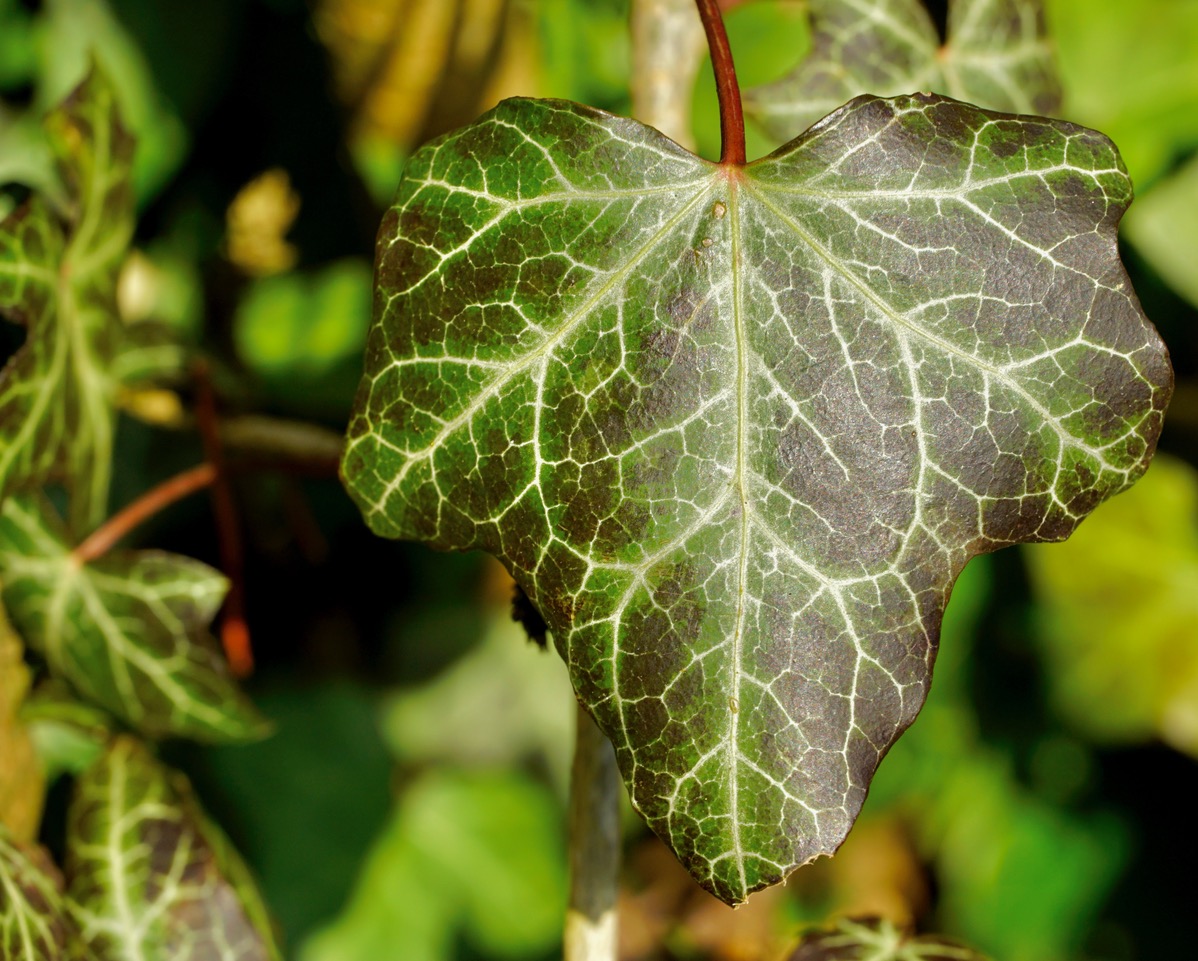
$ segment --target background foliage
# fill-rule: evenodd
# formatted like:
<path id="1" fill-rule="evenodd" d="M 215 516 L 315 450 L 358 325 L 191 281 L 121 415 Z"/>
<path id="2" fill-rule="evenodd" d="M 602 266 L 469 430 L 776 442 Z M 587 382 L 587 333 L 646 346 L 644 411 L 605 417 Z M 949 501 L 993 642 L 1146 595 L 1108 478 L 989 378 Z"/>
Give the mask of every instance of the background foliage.
<path id="1" fill-rule="evenodd" d="M 1065 95 L 1061 115 L 1108 132 L 1121 148 L 1140 196 L 1124 223 L 1124 254 L 1146 309 L 1171 347 L 1179 384 L 1157 462 L 1140 485 L 1099 510 L 1069 543 L 1006 552 L 971 563 L 953 597 L 929 705 L 880 768 L 863 818 L 836 859 L 817 864 L 734 914 L 701 892 L 636 820 L 628 819 L 623 947 L 625 958 L 750 958 L 782 953 L 800 926 L 843 914 L 877 913 L 955 935 L 1007 961 L 1151 959 L 1188 953 L 1198 841 L 1190 823 L 1198 785 L 1198 295 L 1193 276 L 1198 257 L 1198 5 L 1191 0 L 1049 0 L 1048 11 Z M 407 151 L 512 93 L 560 96 L 627 113 L 629 53 L 623 0 L 204 0 L 0 0 L 0 216 L 34 190 L 57 197 L 41 116 L 81 79 L 93 52 L 138 143 L 131 173 L 138 225 L 116 289 L 125 322 L 153 320 L 212 357 L 223 412 L 265 414 L 342 429 L 353 393 L 370 305 L 370 253 L 379 216 Z M 562 826 L 571 701 L 561 664 L 526 644 L 507 614 L 508 583 L 489 561 L 374 540 L 334 480 L 266 471 L 238 475 L 236 492 L 244 526 L 246 603 L 259 667 L 245 687 L 275 734 L 248 745 L 166 742 L 161 758 L 187 774 L 199 799 L 255 871 L 288 951 L 304 961 L 553 958 L 565 894 Z M 71 772 L 108 770 L 88 735 L 102 719 L 62 710 L 34 655 L 29 680 L 0 623 L 0 821 L 16 836 L 34 829 L 42 775 L 51 782 L 39 838 L 62 863 Z M 194 389 L 185 377 L 170 387 L 123 392 L 110 503 L 118 506 L 203 454 L 185 417 Z M 807 49 L 802 4 L 760 0 L 735 6 L 727 23 L 746 85 L 783 75 Z M 174 508 L 137 532 L 137 542 L 221 564 L 209 507 L 202 496 Z M 696 138 L 705 157 L 718 154 L 718 123 L 707 70 L 697 80 Z M 0 323 L 0 358 L 22 345 L 21 328 Z M 185 829 L 216 851 L 201 819 Z M 756 129 L 750 155 L 777 145 Z"/>

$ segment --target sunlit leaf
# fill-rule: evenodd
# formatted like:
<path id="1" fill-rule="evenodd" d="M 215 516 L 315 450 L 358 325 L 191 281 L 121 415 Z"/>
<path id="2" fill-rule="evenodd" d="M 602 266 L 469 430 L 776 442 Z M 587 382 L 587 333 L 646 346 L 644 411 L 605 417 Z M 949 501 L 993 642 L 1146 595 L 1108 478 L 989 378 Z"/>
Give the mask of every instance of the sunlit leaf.
<path id="1" fill-rule="evenodd" d="M 954 941 L 933 936 L 916 937 L 903 933 L 886 921 L 846 921 L 841 922 L 834 931 L 817 933 L 806 937 L 800 947 L 790 956 L 789 961 L 986 961 L 984 956 Z"/>
<path id="2" fill-rule="evenodd" d="M 197 806 L 186 779 L 162 766 L 132 737 L 116 738 L 105 755 L 78 780 L 70 809 L 65 870 L 69 905 L 94 961 L 169 958 L 176 961 L 269 961 L 279 957 L 262 904 L 239 860 Z"/>
<path id="3" fill-rule="evenodd" d="M 210 740 L 253 738 L 264 733 L 262 721 L 234 684 L 207 628 L 224 596 L 228 584 L 218 572 L 190 558 L 153 551 L 117 551 L 86 565 L 76 560 L 52 508 L 44 501 L 11 496 L 0 511 L 0 577 L 3 600 L 27 644 L 42 653 L 53 671 L 89 699 L 149 736 L 178 735 Z"/>
<path id="4" fill-rule="evenodd" d="M 8 621 L 4 608 L 0 603 L 0 825 L 19 840 L 31 840 L 37 833 L 42 807 L 44 787 L 44 773 L 25 724 L 17 715 L 28 692 L 30 676 L 23 658 L 23 646 Z"/>
<path id="5" fill-rule="evenodd" d="M 77 951 L 72 923 L 64 907 L 56 870 L 43 850 L 18 844 L 0 824 L 0 956 L 7 961 L 73 961 L 82 957 Z"/>
<path id="6" fill-rule="evenodd" d="M 99 71 L 95 71 L 45 122 L 52 149 L 72 202 L 66 227 L 41 195 L 35 195 L 0 224 L 0 314 L 27 327 L 26 342 L 0 373 L 0 499 L 18 487 L 61 478 L 73 495 L 72 517 L 85 527 L 103 517 L 112 468 L 111 455 L 114 427 L 112 396 L 115 385 L 108 371 L 122 335 L 115 300 L 117 273 L 133 228 L 132 196 L 128 181 L 133 145 L 120 123 L 111 89 Z"/>
<path id="7" fill-rule="evenodd" d="M 740 170 L 705 163 L 642 125 L 561 101 L 514 101 L 414 155 L 380 233 L 376 321 L 343 468 L 350 490 L 377 533 L 497 554 L 546 618 L 579 696 L 614 742 L 634 803 L 703 885 L 732 903 L 841 843 L 878 762 L 924 702 L 944 602 L 967 558 L 1019 540 L 1062 539 L 1101 499 L 1128 486 L 1147 466 L 1172 384 L 1164 347 L 1140 311 L 1115 251 L 1114 230 L 1131 190 L 1109 140 L 1068 123 L 999 117 L 931 95 L 854 101 L 783 150 Z"/>
<path id="8" fill-rule="evenodd" d="M 781 139 L 794 136 L 843 102 L 864 93 L 886 96 L 931 90 L 994 110 L 1033 114 L 1053 114 L 1061 99 L 1050 48 L 1045 36 L 1043 0 L 949 0 L 948 40 L 942 45 L 922 0 L 810 0 L 812 50 L 794 72 L 781 80 L 745 92 L 745 110 Z"/>
<path id="9" fill-rule="evenodd" d="M 1075 726 L 1098 739 L 1119 742 L 1159 736 L 1179 749 L 1198 756 L 1198 472 L 1184 462 L 1162 456 L 1139 486 L 1098 511 L 1067 544 L 1039 546 L 1026 552 L 1033 584 L 1045 615 L 1041 641 L 1049 663 L 1048 678 L 1057 704 Z"/>

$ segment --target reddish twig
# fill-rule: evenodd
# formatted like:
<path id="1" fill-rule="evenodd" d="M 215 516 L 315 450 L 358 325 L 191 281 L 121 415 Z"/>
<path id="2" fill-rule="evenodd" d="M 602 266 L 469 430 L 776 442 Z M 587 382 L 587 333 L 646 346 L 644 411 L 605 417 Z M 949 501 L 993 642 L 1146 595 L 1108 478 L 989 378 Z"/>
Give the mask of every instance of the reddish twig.
<path id="1" fill-rule="evenodd" d="M 253 657 L 249 632 L 244 613 L 244 569 L 240 527 L 235 498 L 224 458 L 215 396 L 207 363 L 199 359 L 193 366 L 196 389 L 195 415 L 206 459 L 215 469 L 216 477 L 212 487 L 212 504 L 216 522 L 221 565 L 230 584 L 221 615 L 220 634 L 223 647 L 233 674 L 238 677 L 246 677 L 253 670 Z"/>
<path id="2" fill-rule="evenodd" d="M 721 123 L 721 135 L 722 141 L 720 164 L 732 166 L 743 166 L 746 162 L 745 129 L 741 97 L 731 51 L 721 13 L 719 0 L 695 0 L 707 37 L 716 83 Z"/>
<path id="3" fill-rule="evenodd" d="M 179 500 L 213 484 L 218 476 L 215 467 L 209 463 L 204 463 L 172 477 L 143 494 L 136 500 L 111 517 L 75 548 L 72 554 L 78 564 L 82 564 L 94 561 L 106 554 L 114 545 L 147 519 Z"/>

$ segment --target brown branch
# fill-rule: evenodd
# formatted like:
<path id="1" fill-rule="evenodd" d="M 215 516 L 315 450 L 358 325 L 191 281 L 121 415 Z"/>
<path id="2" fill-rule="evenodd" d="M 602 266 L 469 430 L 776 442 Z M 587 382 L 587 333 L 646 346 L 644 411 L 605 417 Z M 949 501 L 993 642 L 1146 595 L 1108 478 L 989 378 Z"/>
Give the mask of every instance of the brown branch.
<path id="1" fill-rule="evenodd" d="M 238 677 L 246 677 L 253 670 L 253 658 L 249 633 L 244 614 L 244 563 L 237 507 L 224 456 L 215 396 L 207 363 L 201 358 L 193 366 L 196 388 L 196 419 L 206 459 L 215 469 L 216 475 L 211 494 L 217 530 L 221 567 L 230 584 L 222 611 L 220 631 L 222 644 L 233 674 Z"/>
<path id="2" fill-rule="evenodd" d="M 208 462 L 171 477 L 148 491 L 107 520 L 73 550 L 72 555 L 78 564 L 83 564 L 97 560 L 105 554 L 118 542 L 143 522 L 179 500 L 213 484 L 218 476 L 215 467 Z"/>
<path id="3" fill-rule="evenodd" d="M 742 103 L 731 51 L 721 13 L 719 0 L 695 0 L 707 37 L 716 83 L 721 123 L 721 165 L 744 166 L 746 159 L 745 128 Z"/>

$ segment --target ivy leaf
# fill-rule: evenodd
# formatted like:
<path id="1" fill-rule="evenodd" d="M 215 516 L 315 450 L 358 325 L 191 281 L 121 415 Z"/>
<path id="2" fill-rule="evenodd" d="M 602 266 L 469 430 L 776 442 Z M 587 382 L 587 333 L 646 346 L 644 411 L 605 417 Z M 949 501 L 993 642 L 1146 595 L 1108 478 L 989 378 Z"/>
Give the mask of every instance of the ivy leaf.
<path id="1" fill-rule="evenodd" d="M 128 736 L 115 739 L 103 757 L 78 780 L 69 813 L 66 867 L 68 902 L 94 961 L 170 958 L 182 961 L 263 961 L 280 957 L 262 903 L 242 863 L 198 807 L 186 779 L 160 765 L 137 740 Z"/>
<path id="2" fill-rule="evenodd" d="M 233 682 L 207 627 L 224 597 L 228 582 L 217 571 L 189 558 L 155 551 L 115 552 L 88 564 L 80 564 L 73 556 L 63 527 L 46 499 L 11 496 L 0 509 L 0 577 L 3 599 L 17 628 L 30 646 L 44 655 L 53 673 L 69 681 L 82 695 L 152 738 L 174 735 L 206 740 L 239 740 L 263 735 L 264 723 Z"/>
<path id="3" fill-rule="evenodd" d="M 954 941 L 934 936 L 912 937 L 896 929 L 892 923 L 884 920 L 855 921 L 843 920 L 833 931 L 821 932 L 807 936 L 799 948 L 790 956 L 789 961 L 986 961 L 984 956 Z"/>
<path id="4" fill-rule="evenodd" d="M 793 137 L 843 102 L 864 93 L 887 96 L 917 91 L 935 91 L 994 110 L 1045 115 L 1057 112 L 1061 94 L 1045 30 L 1043 0 L 949 0 L 948 37 L 943 47 L 922 0 L 809 0 L 812 50 L 791 74 L 778 81 L 748 90 L 744 96 L 745 111 L 781 140 Z"/>
<path id="5" fill-rule="evenodd" d="M 378 311 L 342 468 L 349 488 L 376 533 L 497 554 L 544 616 L 580 699 L 614 743 L 633 802 L 703 886 L 732 903 L 840 844 L 858 811 L 877 763 L 924 703 L 944 603 L 967 558 L 1021 540 L 1063 539 L 1095 504 L 1136 480 L 1153 451 L 1173 379 L 1163 344 L 1142 314 L 1116 253 L 1114 229 L 1132 193 L 1114 148 L 1102 135 L 1063 122 L 995 115 L 937 96 L 856 99 L 779 152 L 741 169 L 708 164 L 643 125 L 566 102 L 514 100 L 413 156 L 381 229 L 376 270 Z"/>
<path id="6" fill-rule="evenodd" d="M 104 514 L 112 467 L 115 383 L 109 370 L 123 337 L 116 304 L 116 279 L 133 230 L 133 200 L 129 180 L 133 143 L 121 124 L 110 85 L 96 69 L 44 122 L 51 151 L 70 196 L 65 223 L 42 195 L 35 194 L 0 224 L 0 314 L 28 328 L 25 342 L 0 373 L 0 500 L 16 489 L 55 480 L 63 481 L 72 495 L 72 520 L 82 528 L 91 528 Z"/>
<path id="7" fill-rule="evenodd" d="M 42 849 L 16 842 L 0 824 L 0 956 L 7 961 L 65 961 L 79 957 L 73 926 L 64 906 L 57 871 Z"/>

